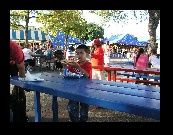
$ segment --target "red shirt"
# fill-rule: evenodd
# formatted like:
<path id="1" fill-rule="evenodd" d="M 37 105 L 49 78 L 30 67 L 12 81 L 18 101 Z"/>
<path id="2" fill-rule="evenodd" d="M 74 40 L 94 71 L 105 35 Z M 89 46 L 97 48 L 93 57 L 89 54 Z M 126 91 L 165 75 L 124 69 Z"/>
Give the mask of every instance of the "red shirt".
<path id="1" fill-rule="evenodd" d="M 85 70 L 89 75 L 89 78 L 92 78 L 92 66 L 90 62 L 88 61 L 87 61 L 83 64 L 81 65 L 79 61 L 77 62 L 81 67 L 81 68 Z M 81 72 L 80 71 L 80 70 L 75 68 L 72 66 L 68 66 L 68 71 L 75 73 Z"/>
<path id="2" fill-rule="evenodd" d="M 25 60 L 25 58 L 22 50 L 18 44 L 11 40 L 10 41 L 10 63 L 12 63 L 12 65 L 16 63 L 17 64 L 19 64 Z"/>
<path id="3" fill-rule="evenodd" d="M 91 60 L 92 66 L 103 66 L 104 64 L 104 52 L 102 47 L 100 45 L 94 52 L 93 54 L 92 52 L 92 56 L 91 54 L 92 58 Z"/>

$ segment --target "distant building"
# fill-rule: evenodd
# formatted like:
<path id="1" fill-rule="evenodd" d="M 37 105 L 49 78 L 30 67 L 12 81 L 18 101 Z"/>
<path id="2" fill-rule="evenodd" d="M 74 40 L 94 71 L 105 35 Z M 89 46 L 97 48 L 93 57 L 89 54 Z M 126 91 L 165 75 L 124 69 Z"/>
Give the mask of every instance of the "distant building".
<path id="1" fill-rule="evenodd" d="M 47 35 L 42 31 L 38 28 L 36 28 L 33 26 L 29 26 L 28 31 L 28 40 L 35 40 L 39 41 L 44 40 L 49 40 L 49 36 Z M 18 30 L 10 29 L 10 39 L 13 40 L 24 40 L 25 38 L 25 29 Z"/>

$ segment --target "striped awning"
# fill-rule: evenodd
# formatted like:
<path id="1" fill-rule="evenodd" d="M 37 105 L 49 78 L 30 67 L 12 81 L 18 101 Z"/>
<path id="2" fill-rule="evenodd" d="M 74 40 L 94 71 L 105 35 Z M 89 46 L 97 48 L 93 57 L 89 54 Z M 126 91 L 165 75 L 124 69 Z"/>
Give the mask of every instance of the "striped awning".
<path id="1" fill-rule="evenodd" d="M 39 41 L 44 40 L 49 40 L 48 34 L 47 36 L 43 31 L 39 30 L 33 30 L 29 29 L 28 32 L 28 40 L 41 40 Z M 16 30 L 10 29 L 10 39 L 12 40 L 21 39 L 19 40 L 25 39 L 25 30 Z"/>

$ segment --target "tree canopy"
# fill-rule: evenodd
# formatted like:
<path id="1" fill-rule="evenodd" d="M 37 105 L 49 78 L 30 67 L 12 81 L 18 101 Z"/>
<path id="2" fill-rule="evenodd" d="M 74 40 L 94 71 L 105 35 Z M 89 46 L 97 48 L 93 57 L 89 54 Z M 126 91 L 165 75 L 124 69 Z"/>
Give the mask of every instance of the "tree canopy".
<path id="1" fill-rule="evenodd" d="M 140 23 L 141 22 L 147 18 L 148 16 L 149 18 L 148 27 L 149 37 L 150 35 L 150 39 L 149 52 L 152 48 L 156 48 L 156 30 L 158 26 L 160 18 L 160 10 L 132 10 L 130 11 L 134 13 L 133 14 L 136 19 L 140 19 Z M 90 10 L 90 12 L 95 14 L 101 17 L 102 19 L 102 24 L 104 24 L 104 25 L 108 22 L 113 20 L 113 21 L 121 24 L 129 21 L 127 20 L 128 14 L 122 10 Z M 138 18 L 137 13 L 138 12 L 140 12 L 140 18 Z"/>
<path id="2" fill-rule="evenodd" d="M 37 19 L 36 21 L 43 24 L 42 30 L 43 29 L 47 34 L 50 30 L 52 34 L 54 37 L 57 33 L 58 28 L 61 32 L 62 31 L 67 35 L 77 36 L 79 32 L 80 31 L 84 31 L 86 30 L 82 27 L 86 25 L 86 21 L 81 17 L 82 11 L 80 10 L 50 10 L 46 12 L 48 13 L 43 13 L 43 12 L 38 14 Z"/>
<path id="3" fill-rule="evenodd" d="M 92 40 L 96 38 L 102 38 L 103 40 L 104 36 L 104 29 L 100 26 L 94 23 L 87 23 L 87 25 L 85 25 L 85 29 L 86 31 L 80 34 L 78 37 L 79 38 L 85 42 L 88 40 Z"/>

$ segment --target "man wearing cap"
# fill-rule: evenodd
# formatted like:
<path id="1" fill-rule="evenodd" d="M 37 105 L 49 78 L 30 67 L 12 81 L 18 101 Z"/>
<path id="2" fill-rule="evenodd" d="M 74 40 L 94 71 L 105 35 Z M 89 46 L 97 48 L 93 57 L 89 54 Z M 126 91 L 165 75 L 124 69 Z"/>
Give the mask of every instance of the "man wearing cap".
<path id="1" fill-rule="evenodd" d="M 92 66 L 104 66 L 104 52 L 103 50 L 101 41 L 99 39 L 95 39 L 93 43 L 94 45 L 94 46 L 91 52 L 91 58 L 92 56 L 91 60 Z M 103 70 L 104 69 L 92 69 L 92 79 L 94 79 L 105 80 L 105 76 Z"/>

